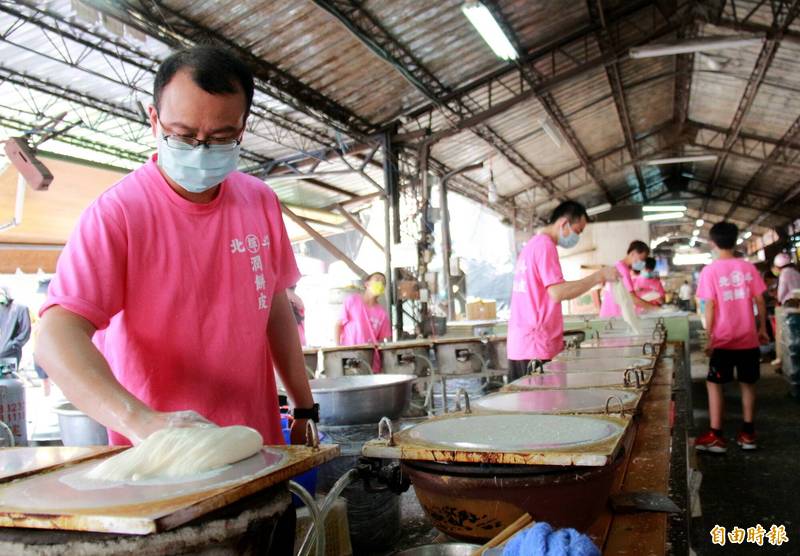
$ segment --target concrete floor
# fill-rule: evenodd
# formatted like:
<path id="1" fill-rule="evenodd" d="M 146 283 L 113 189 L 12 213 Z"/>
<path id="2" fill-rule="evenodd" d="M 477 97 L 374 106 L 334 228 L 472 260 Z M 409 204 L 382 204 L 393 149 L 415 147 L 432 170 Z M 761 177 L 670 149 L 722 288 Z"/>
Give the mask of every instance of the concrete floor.
<path id="1" fill-rule="evenodd" d="M 726 415 L 724 431 L 729 443 L 726 455 L 697 454 L 697 465 L 703 476 L 700 492 L 702 516 L 692 519 L 692 545 L 698 556 L 721 553 L 727 554 L 800 554 L 800 432 L 800 402 L 788 396 L 788 382 L 765 363 L 761 368 L 762 376 L 757 389 L 758 403 L 756 422 L 759 450 L 745 453 L 735 443 L 734 439 L 741 422 L 741 399 L 738 387 L 735 383 L 726 387 Z M 790 542 L 779 547 L 770 545 L 766 539 L 763 547 L 746 543 L 739 545 L 728 543 L 723 547 L 712 544 L 710 531 L 716 524 L 730 531 L 735 525 L 745 530 L 758 524 L 769 530 L 772 524 L 785 526 Z M 696 436 L 708 430 L 707 396 L 705 392 L 705 383 L 698 375 L 697 361 L 693 366 L 695 379 L 693 383 L 695 427 L 690 433 Z"/>

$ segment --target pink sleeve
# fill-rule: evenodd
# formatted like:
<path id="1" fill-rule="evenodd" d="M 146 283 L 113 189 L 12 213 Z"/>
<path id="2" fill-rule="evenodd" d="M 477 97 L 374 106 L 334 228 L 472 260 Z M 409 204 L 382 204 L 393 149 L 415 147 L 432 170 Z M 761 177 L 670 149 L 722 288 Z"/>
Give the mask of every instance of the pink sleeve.
<path id="1" fill-rule="evenodd" d="M 344 325 L 351 321 L 351 311 L 352 307 L 353 295 L 349 295 L 343 302 L 339 320 Z"/>
<path id="2" fill-rule="evenodd" d="M 276 280 L 276 291 L 284 290 L 298 282 L 301 276 L 299 271 L 291 244 L 286 230 L 277 196 L 270 190 L 272 199 L 267 208 L 267 217 L 269 222 L 274 223 L 271 227 L 272 237 L 276 239 L 273 248 L 273 262 Z"/>
<path id="3" fill-rule="evenodd" d="M 630 270 L 625 264 L 619 261 L 616 266 L 617 269 L 621 276 L 622 282 L 628 292 L 634 292 L 634 286 Z"/>
<path id="4" fill-rule="evenodd" d="M 120 222 L 125 219 L 120 207 L 107 196 L 102 196 L 85 210 L 58 260 L 56 274 L 50 284 L 47 298 L 40 311 L 40 315 L 55 304 L 87 319 L 97 330 L 106 328 L 111 318 L 122 309 L 125 296 L 127 269 L 127 235 L 125 226 Z"/>
<path id="5" fill-rule="evenodd" d="M 715 298 L 715 294 L 713 286 L 713 280 L 712 273 L 709 267 L 705 267 L 701 272 L 698 281 L 698 285 L 696 294 L 700 299 L 707 300 L 712 300 Z"/>
<path id="6" fill-rule="evenodd" d="M 392 337 L 391 321 L 389 312 L 385 312 L 385 317 L 382 322 L 381 328 L 378 335 L 378 340 L 380 341 L 384 339 L 391 339 Z"/>
<path id="7" fill-rule="evenodd" d="M 546 288 L 550 286 L 564 282 L 562 271 L 558 257 L 558 253 L 554 245 L 548 245 L 548 248 L 534 250 L 531 257 L 533 260 L 528 262 L 528 273 L 530 276 L 535 265 L 543 285 Z"/>

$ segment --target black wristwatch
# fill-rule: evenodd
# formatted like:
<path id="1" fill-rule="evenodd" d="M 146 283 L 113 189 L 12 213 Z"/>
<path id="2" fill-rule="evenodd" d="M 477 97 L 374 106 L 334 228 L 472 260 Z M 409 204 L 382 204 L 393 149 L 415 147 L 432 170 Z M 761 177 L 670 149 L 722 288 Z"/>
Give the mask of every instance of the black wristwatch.
<path id="1" fill-rule="evenodd" d="M 293 408 L 291 413 L 294 419 L 310 419 L 316 423 L 319 423 L 319 411 L 320 407 L 318 403 L 316 403 L 310 408 Z"/>

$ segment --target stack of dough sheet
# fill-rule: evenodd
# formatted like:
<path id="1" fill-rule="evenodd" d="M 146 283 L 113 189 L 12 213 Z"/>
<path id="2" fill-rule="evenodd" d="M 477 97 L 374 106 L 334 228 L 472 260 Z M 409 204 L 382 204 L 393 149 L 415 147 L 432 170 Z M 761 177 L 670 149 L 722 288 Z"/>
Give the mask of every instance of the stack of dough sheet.
<path id="1" fill-rule="evenodd" d="M 634 303 L 630 293 L 626 289 L 621 279 L 612 285 L 612 291 L 616 302 L 621 310 L 623 319 L 635 334 L 639 335 L 643 334 L 643 329 L 639 318 L 635 311 Z"/>

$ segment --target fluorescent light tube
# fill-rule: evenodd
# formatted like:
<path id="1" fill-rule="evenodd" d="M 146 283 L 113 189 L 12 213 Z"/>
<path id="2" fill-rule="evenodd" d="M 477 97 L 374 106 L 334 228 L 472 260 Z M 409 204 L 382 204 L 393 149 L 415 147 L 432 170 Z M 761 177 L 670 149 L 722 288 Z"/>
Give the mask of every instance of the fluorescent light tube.
<path id="1" fill-rule="evenodd" d="M 692 236 L 697 237 L 695 236 L 699 236 L 700 232 L 699 228 L 692 231 Z"/>
<path id="2" fill-rule="evenodd" d="M 587 214 L 590 216 L 594 216 L 601 213 L 609 211 L 613 206 L 609 203 L 603 203 L 605 204 L 598 205 L 587 209 Z"/>
<path id="3" fill-rule="evenodd" d="M 740 239 L 737 239 L 736 245 L 741 245 L 744 241 L 744 239 L 742 238 L 738 238 Z"/>
<path id="4" fill-rule="evenodd" d="M 667 212 L 686 211 L 687 207 L 684 205 L 651 205 L 647 206 L 643 206 L 642 209 L 645 212 Z"/>
<path id="5" fill-rule="evenodd" d="M 710 161 L 714 161 L 719 157 L 716 155 L 710 154 L 708 155 L 694 155 L 690 156 L 656 159 L 646 161 L 645 165 L 662 165 L 683 163 L 690 162 Z"/>
<path id="6" fill-rule="evenodd" d="M 654 44 L 632 47 L 629 51 L 629 56 L 634 59 L 656 57 L 733 48 L 740 48 L 752 46 L 762 46 L 765 37 L 728 37 L 711 37 L 671 43 Z"/>
<path id="7" fill-rule="evenodd" d="M 743 234 L 743 238 L 745 239 L 749 239 L 752 235 L 752 232 L 748 230 Z"/>
<path id="8" fill-rule="evenodd" d="M 698 227 L 702 227 L 704 224 L 704 220 L 702 219 L 697 219 L 696 222 L 696 226 Z"/>
<path id="9" fill-rule="evenodd" d="M 472 0 L 464 3 L 462 7 L 462 11 L 484 40 L 494 52 L 499 57 L 504 60 L 517 60 L 518 54 L 513 46 L 487 7 L 478 1 Z"/>
<path id="10" fill-rule="evenodd" d="M 660 213 L 647 214 L 643 216 L 643 220 L 648 222 L 653 221 L 679 219 L 683 217 L 685 213 L 681 212 L 658 212 Z"/>

